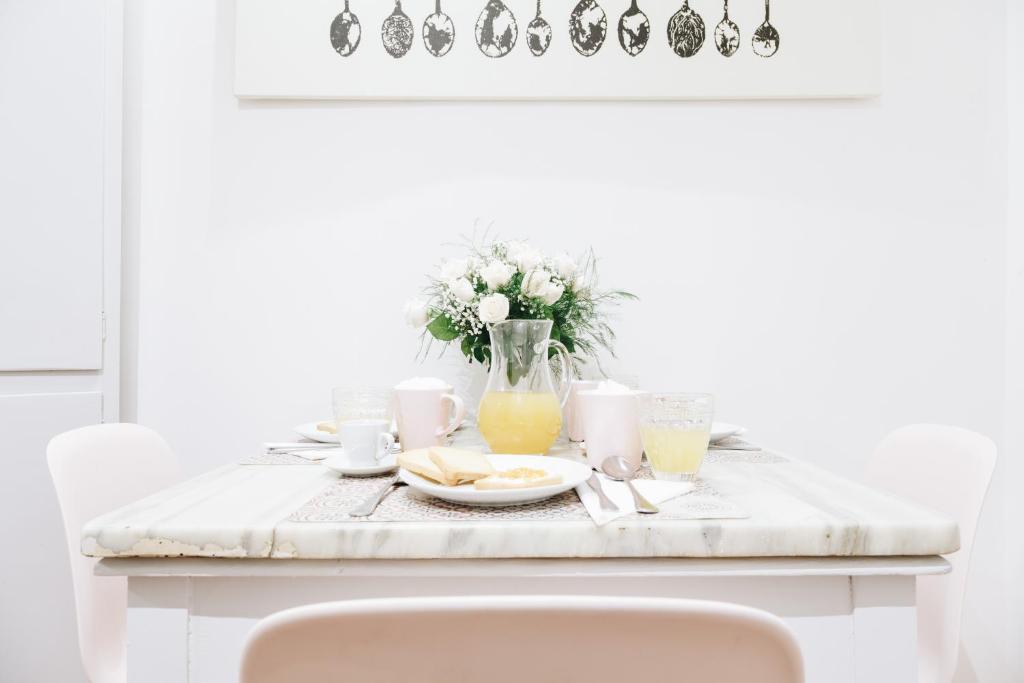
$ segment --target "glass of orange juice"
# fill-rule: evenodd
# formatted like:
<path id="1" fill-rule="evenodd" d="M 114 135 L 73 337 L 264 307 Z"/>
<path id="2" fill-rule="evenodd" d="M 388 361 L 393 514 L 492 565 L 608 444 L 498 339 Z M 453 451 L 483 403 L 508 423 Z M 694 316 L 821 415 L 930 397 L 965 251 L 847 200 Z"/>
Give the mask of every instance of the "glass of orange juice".
<path id="1" fill-rule="evenodd" d="M 651 394 L 642 398 L 640 406 L 640 431 L 645 451 L 656 479 L 675 481 L 693 480 L 700 468 L 708 449 L 713 417 L 714 399 L 710 394 L 685 393 L 681 394 Z"/>

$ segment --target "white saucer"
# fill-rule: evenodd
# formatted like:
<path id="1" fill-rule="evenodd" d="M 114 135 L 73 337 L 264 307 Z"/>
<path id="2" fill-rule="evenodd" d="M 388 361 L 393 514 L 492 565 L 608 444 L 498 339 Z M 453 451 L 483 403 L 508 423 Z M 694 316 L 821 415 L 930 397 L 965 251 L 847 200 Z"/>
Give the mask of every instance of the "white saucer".
<path id="1" fill-rule="evenodd" d="M 333 471 L 349 477 L 368 477 L 387 473 L 393 471 L 397 466 L 397 456 L 393 452 L 374 465 L 352 465 L 342 449 L 340 452 L 322 461 L 323 465 Z"/>
<path id="2" fill-rule="evenodd" d="M 294 427 L 293 431 L 297 433 L 301 436 L 308 439 L 324 443 L 339 443 L 339 438 L 337 434 L 323 431 L 317 429 L 318 422 L 313 422 Z"/>
<path id="3" fill-rule="evenodd" d="M 713 443 L 730 437 L 740 435 L 748 431 L 744 427 L 722 422 L 714 422 L 711 429 L 710 442 Z"/>

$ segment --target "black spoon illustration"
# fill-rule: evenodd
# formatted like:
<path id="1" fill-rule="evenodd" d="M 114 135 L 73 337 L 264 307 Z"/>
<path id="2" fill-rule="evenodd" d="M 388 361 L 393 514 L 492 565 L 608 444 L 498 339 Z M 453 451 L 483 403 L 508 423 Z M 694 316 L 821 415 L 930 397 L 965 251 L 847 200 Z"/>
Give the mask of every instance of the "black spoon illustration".
<path id="1" fill-rule="evenodd" d="M 650 23 L 648 18 L 639 8 L 636 0 L 632 0 L 631 6 L 621 15 L 618 26 L 618 38 L 622 49 L 630 55 L 635 56 L 644 50 L 649 40 L 650 30 Z"/>
<path id="2" fill-rule="evenodd" d="M 571 43 L 578 53 L 584 56 L 593 56 L 601 47 L 606 37 L 607 27 L 607 16 L 596 0 L 580 0 L 573 10 L 570 16 L 570 35 Z"/>
<path id="3" fill-rule="evenodd" d="M 423 25 L 423 38 L 425 46 L 428 52 L 436 57 L 441 57 L 448 53 L 453 45 L 455 37 L 455 31 L 454 24 L 451 18 L 441 10 L 441 0 L 436 0 L 435 12 L 427 17 Z"/>
<path id="4" fill-rule="evenodd" d="M 476 21 L 475 34 L 478 47 L 488 57 L 497 58 L 505 56 L 513 49 L 518 37 L 518 26 L 514 15 L 508 7 L 500 0 L 489 0 Z"/>
<path id="5" fill-rule="evenodd" d="M 330 35 L 332 46 L 339 55 L 346 57 L 352 54 L 358 46 L 361 38 L 361 26 L 357 16 L 349 11 L 349 0 L 345 0 L 344 10 L 336 16 L 331 25 Z"/>
<path id="6" fill-rule="evenodd" d="M 752 38 L 752 44 L 754 52 L 760 56 L 765 58 L 773 56 L 779 48 L 780 38 L 778 31 L 770 24 L 769 19 L 770 12 L 769 5 L 769 0 L 765 0 L 765 20 L 755 31 Z"/>
<path id="7" fill-rule="evenodd" d="M 688 58 L 694 56 L 702 47 L 705 37 L 705 25 L 702 17 L 689 7 L 688 0 L 684 0 L 682 8 L 671 17 L 668 26 L 668 41 L 671 48 L 679 57 Z"/>
<path id="8" fill-rule="evenodd" d="M 413 24 L 409 17 L 402 11 L 401 0 L 395 0 L 395 9 L 383 22 L 381 31 L 384 48 L 392 57 L 397 58 L 403 57 L 412 46 L 414 34 Z"/>
<path id="9" fill-rule="evenodd" d="M 541 0 L 537 0 L 537 12 L 536 17 L 527 25 L 527 44 L 532 54 L 536 56 L 540 56 L 544 54 L 549 47 L 552 37 L 552 29 L 550 25 L 541 15 Z"/>
<path id="10" fill-rule="evenodd" d="M 728 0 L 724 0 L 724 14 L 723 18 L 716 28 L 715 33 L 716 47 L 721 54 L 726 57 L 731 57 L 738 50 L 740 43 L 740 32 L 738 26 L 730 20 L 728 13 Z"/>

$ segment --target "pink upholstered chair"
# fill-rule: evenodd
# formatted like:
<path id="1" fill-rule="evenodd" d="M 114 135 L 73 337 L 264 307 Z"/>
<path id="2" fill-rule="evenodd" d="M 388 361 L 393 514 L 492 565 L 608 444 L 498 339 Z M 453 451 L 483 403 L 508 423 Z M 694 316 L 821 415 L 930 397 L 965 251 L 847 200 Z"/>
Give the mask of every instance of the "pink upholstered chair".
<path id="1" fill-rule="evenodd" d="M 953 426 L 911 425 L 894 431 L 880 442 L 868 464 L 867 479 L 873 485 L 944 514 L 959 522 L 961 549 L 947 558 L 953 568 L 948 575 L 919 577 L 917 581 L 919 662 L 919 682 L 924 683 L 947 683 L 952 680 L 957 665 L 963 600 L 976 526 L 997 459 L 996 445 L 985 436 Z"/>
<path id="2" fill-rule="evenodd" d="M 712 681 L 716 683 L 797 683 L 804 680 L 801 655 L 794 637 L 781 619 L 760 610 L 730 604 L 672 599 L 571 596 L 502 596 L 356 600 L 305 606 L 274 614 L 257 624 L 244 646 L 241 683 L 281 683 L 329 681 L 361 683 L 449 683 L 456 681 L 563 683 L 574 681 L 593 683 Z"/>
<path id="3" fill-rule="evenodd" d="M 122 577 L 97 577 L 92 574 L 96 559 L 84 557 L 80 551 L 80 531 L 84 524 L 94 517 L 141 498 L 169 485 L 180 478 L 178 463 L 165 441 L 152 430 L 133 424 L 107 424 L 87 427 L 64 433 L 51 440 L 47 450 L 47 459 L 61 508 L 69 551 L 76 606 L 80 651 L 84 668 L 91 683 L 123 683 L 126 679 L 125 660 L 126 580 Z"/>

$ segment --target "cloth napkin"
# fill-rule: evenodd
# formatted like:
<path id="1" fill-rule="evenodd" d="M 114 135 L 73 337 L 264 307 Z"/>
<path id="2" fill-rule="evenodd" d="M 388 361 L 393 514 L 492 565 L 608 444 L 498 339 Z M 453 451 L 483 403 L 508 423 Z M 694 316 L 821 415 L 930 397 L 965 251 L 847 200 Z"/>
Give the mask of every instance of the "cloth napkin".
<path id="1" fill-rule="evenodd" d="M 597 526 L 602 526 L 614 520 L 635 513 L 635 507 L 632 495 L 625 483 L 612 480 L 598 472 L 604 492 L 618 507 L 619 511 L 607 511 L 602 508 L 597 493 L 585 482 L 576 487 L 576 491 L 584 506 Z M 653 504 L 658 505 L 671 499 L 690 492 L 695 488 L 691 482 L 673 482 L 653 480 L 633 480 L 633 484 L 639 492 Z"/>

